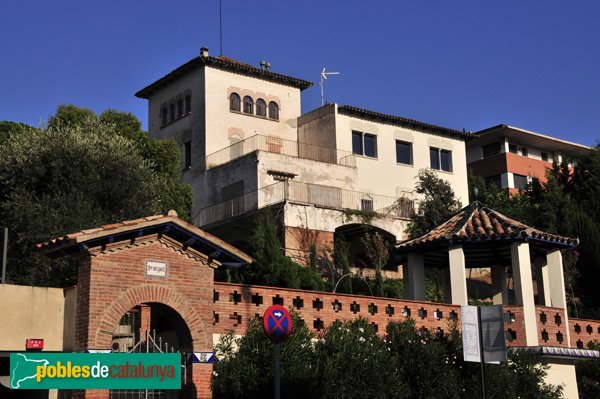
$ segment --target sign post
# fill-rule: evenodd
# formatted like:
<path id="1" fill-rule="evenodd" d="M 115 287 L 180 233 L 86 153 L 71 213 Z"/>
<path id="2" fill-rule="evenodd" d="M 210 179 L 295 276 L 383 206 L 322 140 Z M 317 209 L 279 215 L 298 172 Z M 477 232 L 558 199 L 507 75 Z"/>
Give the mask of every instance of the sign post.
<path id="1" fill-rule="evenodd" d="M 461 315 L 463 346 L 463 356 L 465 361 L 474 362 L 479 362 L 481 366 L 482 394 L 484 399 L 486 398 L 485 370 L 485 363 L 498 363 L 506 360 L 506 350 L 504 334 L 503 314 L 502 305 L 486 306 L 467 306 L 463 305 L 461 308 Z"/>
<path id="2" fill-rule="evenodd" d="M 263 319 L 263 326 L 267 336 L 274 344 L 274 395 L 275 399 L 280 399 L 280 343 L 286 340 L 292 332 L 292 322 L 291 317 L 287 309 L 280 305 L 273 305 L 268 308 L 265 313 Z"/>

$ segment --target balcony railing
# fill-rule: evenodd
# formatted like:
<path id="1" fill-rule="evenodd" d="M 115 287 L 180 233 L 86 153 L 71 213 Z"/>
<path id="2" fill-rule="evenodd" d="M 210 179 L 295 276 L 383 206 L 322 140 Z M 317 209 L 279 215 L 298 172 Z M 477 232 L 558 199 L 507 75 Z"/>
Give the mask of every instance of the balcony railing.
<path id="1" fill-rule="evenodd" d="M 200 226 L 208 225 L 246 212 L 263 208 L 286 200 L 298 203 L 313 205 L 329 209 L 371 211 L 387 216 L 405 218 L 409 218 L 416 202 L 405 197 L 395 197 L 371 194 L 327 186 L 290 181 L 282 181 L 232 199 L 201 209 L 196 216 L 196 223 Z"/>
<path id="2" fill-rule="evenodd" d="M 209 169 L 226 163 L 250 153 L 254 151 L 262 151 L 322 162 L 352 167 L 356 166 L 355 156 L 351 152 L 325 147 L 283 139 L 276 137 L 260 135 L 255 135 L 248 138 L 223 149 L 206 156 L 206 167 Z"/>

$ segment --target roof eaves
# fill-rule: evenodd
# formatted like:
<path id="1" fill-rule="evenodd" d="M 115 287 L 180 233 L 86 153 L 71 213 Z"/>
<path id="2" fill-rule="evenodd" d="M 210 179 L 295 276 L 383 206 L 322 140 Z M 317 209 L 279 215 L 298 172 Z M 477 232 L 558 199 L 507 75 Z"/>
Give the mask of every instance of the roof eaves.
<path id="1" fill-rule="evenodd" d="M 476 137 L 470 132 L 462 131 L 423 122 L 408 118 L 393 115 L 385 114 L 369 110 L 348 105 L 342 105 L 338 107 L 338 112 L 345 115 L 361 117 L 379 122 L 398 125 L 423 130 L 427 130 L 435 133 L 460 137 L 465 140 L 469 140 Z"/>

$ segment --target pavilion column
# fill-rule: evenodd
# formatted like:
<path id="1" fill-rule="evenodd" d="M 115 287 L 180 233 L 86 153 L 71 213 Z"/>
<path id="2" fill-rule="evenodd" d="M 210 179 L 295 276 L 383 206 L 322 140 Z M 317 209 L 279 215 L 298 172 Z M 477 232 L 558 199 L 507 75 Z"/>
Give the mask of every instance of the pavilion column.
<path id="1" fill-rule="evenodd" d="M 505 266 L 501 265 L 495 265 L 491 267 L 492 286 L 493 292 L 493 304 L 498 305 L 508 305 L 508 291 L 506 281 L 506 273 Z"/>
<path id="2" fill-rule="evenodd" d="M 559 249 L 554 249 L 556 250 L 549 251 L 546 256 L 546 266 L 549 284 L 547 291 L 549 291 L 548 296 L 550 297 L 547 306 L 550 306 L 564 309 L 563 314 L 565 325 L 569 325 L 564 279 L 562 255 Z M 570 333 L 570 329 L 566 328 L 567 336 L 567 343 L 569 347 L 571 346 Z"/>
<path id="3" fill-rule="evenodd" d="M 450 277 L 451 299 L 451 304 L 462 305 L 468 305 L 468 301 L 466 281 L 466 264 L 462 245 L 449 247 L 449 265 Z"/>
<path id="4" fill-rule="evenodd" d="M 423 255 L 416 253 L 408 253 L 408 262 L 403 267 L 404 291 L 404 295 L 405 299 L 408 299 L 424 301 L 426 299 L 425 292 L 424 260 Z"/>
<path id="5" fill-rule="evenodd" d="M 512 266 L 516 299 L 517 305 L 522 305 L 523 309 L 525 329 L 526 341 L 526 346 L 538 346 L 538 339 L 537 322 L 535 305 L 534 301 L 533 284 L 529 246 L 529 242 L 514 242 L 511 246 L 511 250 Z"/>
<path id="6" fill-rule="evenodd" d="M 538 293 L 539 303 L 545 306 L 551 306 L 550 287 L 549 274 L 548 263 L 546 259 L 542 258 L 535 259 L 535 267 L 537 286 Z"/>

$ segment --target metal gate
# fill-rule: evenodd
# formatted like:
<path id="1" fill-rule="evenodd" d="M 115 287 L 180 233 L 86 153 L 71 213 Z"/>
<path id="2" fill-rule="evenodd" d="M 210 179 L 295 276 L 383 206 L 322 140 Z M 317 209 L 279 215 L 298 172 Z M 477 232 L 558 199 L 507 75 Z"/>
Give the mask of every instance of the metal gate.
<path id="1" fill-rule="evenodd" d="M 139 389 L 119 390 L 116 389 L 110 390 L 110 399 L 176 399 L 182 397 L 183 393 L 183 388 L 186 383 L 188 367 L 190 363 L 191 357 L 184 353 L 181 353 L 181 367 L 182 389 L 178 390 Z M 125 350 L 117 345 L 113 348 L 113 352 L 137 353 L 176 353 L 175 349 L 166 342 L 163 342 L 162 337 L 156 337 L 156 330 L 151 333 L 146 330 L 145 339 L 141 339 L 145 336 L 141 334 L 138 342 L 132 347 Z"/>

